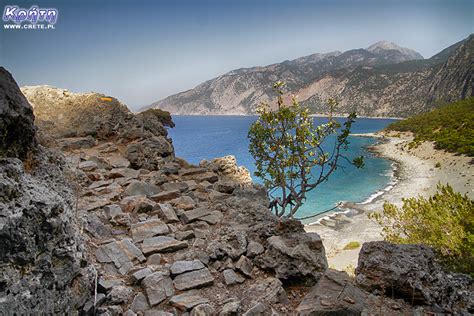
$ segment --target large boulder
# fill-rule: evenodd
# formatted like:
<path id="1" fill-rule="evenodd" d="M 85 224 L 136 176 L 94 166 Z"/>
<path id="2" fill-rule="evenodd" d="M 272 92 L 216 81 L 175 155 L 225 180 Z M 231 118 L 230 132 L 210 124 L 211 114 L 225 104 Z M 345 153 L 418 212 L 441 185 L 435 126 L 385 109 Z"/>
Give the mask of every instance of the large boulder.
<path id="1" fill-rule="evenodd" d="M 9 72 L 0 66 L 0 157 L 15 157 L 23 159 L 35 148 L 36 141 L 35 134 L 34 117 L 32 109 L 26 98 L 21 92 L 15 81 Z"/>
<path id="2" fill-rule="evenodd" d="M 474 283 L 472 278 L 467 275 L 450 273 L 444 271 L 438 263 L 435 254 L 431 248 L 423 245 L 400 245 L 382 241 L 363 243 L 359 256 L 358 266 L 356 270 L 356 281 L 359 286 L 371 292 L 388 294 L 403 298 L 408 302 L 418 304 L 436 306 L 447 311 L 454 309 L 460 311 L 474 311 Z"/>

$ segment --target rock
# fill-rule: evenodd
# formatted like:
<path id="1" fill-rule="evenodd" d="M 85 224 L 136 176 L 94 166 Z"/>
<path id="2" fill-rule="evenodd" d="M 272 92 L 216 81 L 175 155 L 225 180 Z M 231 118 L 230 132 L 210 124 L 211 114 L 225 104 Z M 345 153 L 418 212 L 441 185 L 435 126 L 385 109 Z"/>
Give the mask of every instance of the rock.
<path id="1" fill-rule="evenodd" d="M 302 301 L 296 309 L 298 315 L 360 315 L 365 308 L 368 308 L 366 301 L 366 294 L 354 285 L 346 273 L 328 269 L 315 286 L 312 287 L 310 292 L 306 294 Z"/>
<path id="2" fill-rule="evenodd" d="M 185 211 L 193 209 L 196 205 L 193 199 L 188 196 L 181 196 L 181 197 L 171 200 L 170 203 L 175 207 L 179 209 L 185 210 Z"/>
<path id="3" fill-rule="evenodd" d="M 122 177 L 128 179 L 137 179 L 139 176 L 139 170 L 135 170 L 130 168 L 113 168 L 109 173 L 109 178 L 111 179 L 120 178 Z"/>
<path id="4" fill-rule="evenodd" d="M 161 204 L 160 202 L 159 207 L 159 212 L 160 216 L 165 222 L 166 223 L 174 223 L 179 222 L 179 220 L 173 208 L 170 204 Z"/>
<path id="5" fill-rule="evenodd" d="M 118 287 L 113 287 L 107 296 L 108 301 L 112 304 L 127 304 L 130 299 L 133 293 L 133 292 L 132 288 L 124 286 L 116 286 Z"/>
<path id="6" fill-rule="evenodd" d="M 186 224 L 193 222 L 203 217 L 208 216 L 212 214 L 212 211 L 207 208 L 203 207 L 184 212 L 182 216 L 180 217 L 182 222 Z"/>
<path id="7" fill-rule="evenodd" d="M 153 271 L 149 268 L 144 268 L 137 271 L 132 274 L 132 278 L 135 283 L 139 283 L 142 280 L 147 276 L 151 274 L 152 272 Z"/>
<path id="8" fill-rule="evenodd" d="M 188 247 L 187 243 L 183 241 L 179 241 L 171 237 L 163 236 L 158 236 L 153 238 L 145 239 L 143 242 L 142 247 L 143 253 L 147 255 L 152 254 L 158 252 L 171 252 Z"/>
<path id="9" fill-rule="evenodd" d="M 191 239 L 195 237 L 194 231 L 190 230 L 186 231 L 180 231 L 176 233 L 175 234 L 175 238 L 179 240 L 187 240 Z"/>
<path id="10" fill-rule="evenodd" d="M 197 260 L 189 261 L 177 261 L 172 265 L 170 270 L 171 270 L 172 275 L 176 275 L 181 274 L 185 272 L 196 270 L 199 270 L 205 268 L 201 261 L 196 259 Z"/>
<path id="11" fill-rule="evenodd" d="M 263 304 L 259 302 L 253 306 L 244 313 L 243 316 L 255 316 L 266 315 L 265 312 L 268 311 L 268 308 Z M 271 316 L 271 313 L 267 313 L 270 314 Z"/>
<path id="12" fill-rule="evenodd" d="M 241 301 L 237 300 L 231 300 L 224 305 L 218 315 L 221 316 L 236 316 L 241 314 Z"/>
<path id="13" fill-rule="evenodd" d="M 215 190 L 222 193 L 230 194 L 234 191 L 237 186 L 238 188 L 238 183 L 232 181 L 228 181 L 220 180 L 219 181 L 213 184 L 213 186 L 214 190 Z"/>
<path id="14" fill-rule="evenodd" d="M 179 190 L 175 190 L 173 191 L 164 191 L 150 196 L 150 200 L 151 199 L 156 202 L 163 202 L 167 201 L 180 197 L 180 192 Z"/>
<path id="15" fill-rule="evenodd" d="M 287 236 L 272 236 L 267 239 L 268 247 L 264 254 L 258 256 L 254 261 L 261 268 L 266 270 L 270 269 L 275 272 L 276 277 L 290 282 L 303 283 L 309 285 L 315 284 L 327 268 L 327 260 L 325 254 L 324 247 L 320 238 L 317 234 L 292 233 Z"/>
<path id="16" fill-rule="evenodd" d="M 188 184 L 185 182 L 167 182 L 163 184 L 162 187 L 164 191 L 174 191 L 178 190 L 181 192 L 186 192 L 189 188 L 189 184 Z"/>
<path id="17" fill-rule="evenodd" d="M 131 196 L 123 198 L 120 203 L 121 208 L 126 212 L 143 213 L 151 212 L 157 205 L 157 204 L 149 199 L 144 195 L 138 195 L 134 196 Z"/>
<path id="18" fill-rule="evenodd" d="M 217 171 L 218 174 L 226 180 L 238 183 L 242 185 L 248 185 L 252 183 L 252 178 L 251 180 L 250 172 L 244 167 L 237 165 L 237 161 L 235 156 L 229 155 L 224 157 L 214 159 L 210 162 L 208 167 L 212 169 Z"/>
<path id="19" fill-rule="evenodd" d="M 137 316 L 137 314 L 131 310 L 130 309 L 126 311 L 123 313 L 123 316 Z"/>
<path id="20" fill-rule="evenodd" d="M 0 66 L 0 134 L 3 137 L 0 143 L 0 157 L 12 157 L 24 159 L 36 149 L 36 129 L 34 125 L 35 118 L 30 104 L 20 90 L 17 84 L 10 73 L 4 68 Z"/>
<path id="21" fill-rule="evenodd" d="M 123 193 L 124 196 L 129 196 L 144 195 L 148 197 L 149 197 L 160 192 L 160 188 L 156 186 L 142 181 L 135 180 L 130 183 L 127 187 Z"/>
<path id="22" fill-rule="evenodd" d="M 96 163 L 92 161 L 86 161 L 79 163 L 78 168 L 84 171 L 89 172 L 94 170 L 98 168 L 97 163 Z"/>
<path id="23" fill-rule="evenodd" d="M 105 213 L 106 218 L 110 220 L 111 219 L 120 214 L 123 214 L 122 208 L 117 204 L 111 204 L 103 207 L 104 215 Z"/>
<path id="24" fill-rule="evenodd" d="M 191 290 L 193 291 L 188 291 L 178 295 L 173 296 L 170 300 L 170 304 L 175 307 L 182 311 L 186 311 L 190 310 L 194 307 L 201 304 L 205 304 L 209 303 L 209 299 L 201 297 L 197 291 Z"/>
<path id="25" fill-rule="evenodd" d="M 173 283 L 170 277 L 165 275 L 160 272 L 156 272 L 149 275 L 141 282 L 144 288 L 150 305 L 154 306 L 160 303 L 169 297 L 173 296 L 175 291 L 174 290 Z"/>
<path id="26" fill-rule="evenodd" d="M 86 219 L 86 223 L 84 227 L 86 231 L 90 233 L 93 236 L 97 238 L 104 238 L 109 237 L 111 233 L 111 229 L 107 226 L 105 226 L 96 214 L 92 213 L 91 214 L 87 214 Z"/>
<path id="27" fill-rule="evenodd" d="M 253 266 L 250 260 L 244 256 L 241 256 L 240 258 L 235 265 L 236 269 L 238 270 L 247 277 L 250 278 L 252 277 L 252 272 Z"/>
<path id="28" fill-rule="evenodd" d="M 102 263 L 113 262 L 115 266 L 123 276 L 134 266 L 133 261 L 136 260 L 143 262 L 145 258 L 140 250 L 132 243 L 130 239 L 123 239 L 120 241 L 115 241 L 101 246 L 96 250 L 95 254 L 98 261 Z"/>
<path id="29" fill-rule="evenodd" d="M 144 312 L 144 316 L 175 316 L 174 314 L 169 312 L 158 310 L 148 310 Z"/>
<path id="30" fill-rule="evenodd" d="M 218 181 L 218 175 L 212 172 L 204 172 L 206 173 L 199 174 L 195 176 L 192 177 L 192 179 L 197 181 L 198 182 L 202 182 L 206 181 L 210 183 L 214 183 Z"/>
<path id="31" fill-rule="evenodd" d="M 256 283 L 244 291 L 243 296 L 247 299 L 253 304 L 260 302 L 270 304 L 282 304 L 284 305 L 289 303 L 289 300 L 285 291 L 282 286 L 281 281 L 276 278 L 272 277 L 266 277 L 268 278 L 258 280 Z"/>
<path id="32" fill-rule="evenodd" d="M 213 190 L 208 190 L 209 201 L 214 202 L 214 203 L 223 201 L 229 197 L 229 194 L 221 193 L 217 191 Z"/>
<path id="33" fill-rule="evenodd" d="M 223 271 L 223 275 L 226 285 L 233 285 L 242 283 L 246 280 L 244 278 L 240 276 L 231 269 L 227 269 Z"/>
<path id="34" fill-rule="evenodd" d="M 188 168 L 190 169 L 185 169 L 181 171 L 180 175 L 183 177 L 192 176 L 206 173 L 208 170 L 205 168 Z"/>
<path id="35" fill-rule="evenodd" d="M 130 308 L 134 313 L 142 312 L 149 309 L 151 307 L 150 306 L 146 297 L 142 292 L 139 292 L 134 298 L 131 304 Z"/>
<path id="36" fill-rule="evenodd" d="M 108 280 L 104 279 L 101 277 L 98 281 L 98 291 L 103 293 L 107 293 L 114 287 L 123 285 L 123 281 L 120 279 Z"/>
<path id="37" fill-rule="evenodd" d="M 209 224 L 214 225 L 221 221 L 223 217 L 223 214 L 219 211 L 216 210 L 209 213 L 209 214 L 199 218 L 200 221 L 204 221 L 208 223 Z"/>
<path id="38" fill-rule="evenodd" d="M 128 144 L 126 151 L 127 151 L 126 157 L 130 162 L 133 168 L 139 169 L 141 168 L 151 170 L 156 170 L 165 163 L 164 162 L 163 158 L 168 157 L 172 157 L 174 154 L 174 150 L 172 144 L 163 136 L 154 136 L 135 143 Z"/>
<path id="39" fill-rule="evenodd" d="M 94 302 L 94 298 L 91 299 L 85 303 L 81 311 L 86 315 L 94 315 L 94 310 L 95 306 L 99 306 L 105 301 L 106 297 L 106 295 L 102 293 L 98 293 L 97 296 Z"/>
<path id="40" fill-rule="evenodd" d="M 200 304 L 193 308 L 190 314 L 190 316 L 211 316 L 215 315 L 215 311 L 213 307 L 209 304 Z"/>
<path id="41" fill-rule="evenodd" d="M 152 255 L 148 257 L 147 261 L 147 265 L 160 265 L 161 263 L 161 258 L 162 258 L 160 254 L 156 253 L 157 254 L 152 254 Z"/>
<path id="42" fill-rule="evenodd" d="M 129 168 L 130 166 L 130 160 L 129 162 L 126 158 L 119 156 L 109 156 L 108 158 L 107 156 L 107 161 L 111 167 L 112 166 L 114 168 Z"/>
<path id="43" fill-rule="evenodd" d="M 176 276 L 173 282 L 176 289 L 181 290 L 179 291 L 202 287 L 213 284 L 214 280 L 213 276 L 212 276 L 207 268 L 188 272 Z"/>
<path id="44" fill-rule="evenodd" d="M 95 146 L 95 140 L 93 137 L 89 136 L 87 137 L 78 137 L 62 138 L 57 141 L 57 146 L 62 150 L 74 150 L 87 148 L 91 148 Z"/>
<path id="45" fill-rule="evenodd" d="M 432 305 L 437 305 L 446 311 L 453 308 L 459 311 L 474 307 L 474 287 L 472 278 L 466 275 L 446 273 L 437 262 L 435 254 L 431 248 L 421 245 L 393 244 L 388 242 L 379 241 L 364 243 L 360 252 L 358 264 L 356 271 L 356 283 L 361 287 L 371 292 L 379 292 L 385 290 L 388 294 L 394 292 L 397 296 L 401 297 L 411 304 L 412 300 L 417 304 Z"/>
<path id="46" fill-rule="evenodd" d="M 265 250 L 263 246 L 259 243 L 254 241 L 250 241 L 247 246 L 247 250 L 246 251 L 247 257 L 252 258 L 264 252 Z"/>
<path id="47" fill-rule="evenodd" d="M 140 242 L 144 240 L 158 235 L 164 235 L 169 233 L 169 229 L 168 226 L 159 220 L 155 219 L 151 219 L 143 222 L 140 222 L 131 226 L 131 230 L 132 238 L 134 242 Z"/>

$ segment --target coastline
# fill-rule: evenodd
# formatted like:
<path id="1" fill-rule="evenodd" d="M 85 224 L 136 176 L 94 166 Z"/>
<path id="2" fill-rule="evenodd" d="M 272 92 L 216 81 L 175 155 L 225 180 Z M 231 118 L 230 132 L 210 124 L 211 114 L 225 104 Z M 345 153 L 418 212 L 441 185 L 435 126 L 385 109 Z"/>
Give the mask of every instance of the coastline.
<path id="1" fill-rule="evenodd" d="M 425 142 L 413 149 L 408 149 L 408 145 L 413 139 L 412 133 L 385 132 L 377 133 L 357 134 L 350 135 L 361 137 L 372 137 L 380 139 L 380 143 L 368 149 L 384 158 L 392 161 L 392 180 L 387 187 L 373 194 L 367 199 L 359 203 L 346 202 L 340 207 L 341 211 L 327 213 L 315 218 L 315 222 L 305 225 L 306 231 L 320 234 L 326 249 L 329 265 L 337 270 L 351 270 L 356 267 L 360 247 L 350 250 L 342 250 L 350 241 L 357 241 L 361 245 L 365 242 L 382 240 L 381 227 L 367 217 L 367 213 L 382 210 L 385 200 L 398 206 L 402 205 L 402 199 L 417 196 L 428 196 L 434 193 L 438 182 L 444 184 L 449 183 L 457 191 L 474 198 L 474 165 L 470 163 L 473 159 L 434 149 L 434 144 L 430 142 Z M 435 167 L 437 163 L 441 163 L 441 167 Z"/>
<path id="2" fill-rule="evenodd" d="M 257 114 L 238 114 L 240 113 L 234 114 L 230 113 L 222 114 L 217 113 L 209 114 L 194 114 L 190 113 L 192 114 L 170 114 L 173 116 L 219 116 L 226 117 L 224 116 L 237 117 L 256 117 L 259 115 Z M 376 119 L 385 119 L 402 120 L 406 118 L 401 117 L 379 116 L 369 116 L 357 115 L 357 118 Z M 326 114 L 310 114 L 310 117 L 319 117 L 324 118 L 330 116 Z M 348 114 L 344 115 L 345 114 L 340 114 L 336 115 L 332 115 L 333 117 L 338 118 L 345 118 L 349 115 Z M 145 110 L 141 110 L 137 111 L 132 112 L 134 113 L 139 113 L 144 111 Z"/>

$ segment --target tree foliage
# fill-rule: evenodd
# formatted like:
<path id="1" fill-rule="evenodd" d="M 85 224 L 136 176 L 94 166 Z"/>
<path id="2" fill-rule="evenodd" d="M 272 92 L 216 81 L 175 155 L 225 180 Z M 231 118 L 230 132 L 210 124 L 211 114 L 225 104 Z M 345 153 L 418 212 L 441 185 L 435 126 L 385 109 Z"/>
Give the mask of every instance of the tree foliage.
<path id="1" fill-rule="evenodd" d="M 441 107 L 430 112 L 414 116 L 405 120 L 393 123 L 386 128 L 390 130 L 405 131 L 411 131 L 415 134 L 414 145 L 422 141 L 435 141 L 437 149 L 442 149 L 463 154 L 474 157 L 474 97 L 465 100 L 461 100 L 451 104 Z"/>
<path id="2" fill-rule="evenodd" d="M 392 204 L 385 202 L 382 213 L 372 213 L 368 215 L 382 225 L 384 238 L 388 241 L 406 244 L 425 244 L 432 247 L 438 253 L 440 257 L 452 270 L 474 274 L 474 202 L 465 195 L 454 192 L 450 185 L 443 186 L 438 184 L 438 190 L 434 195 L 428 198 L 423 197 L 403 199 L 403 206 L 399 208 Z"/>
<path id="3" fill-rule="evenodd" d="M 278 217 L 285 216 L 292 217 L 305 201 L 307 193 L 323 182 L 339 167 L 338 161 L 343 158 L 342 151 L 347 149 L 350 130 L 356 116 L 351 114 L 342 126 L 330 115 L 327 123 L 314 127 L 314 121 L 311 116 L 308 108 L 300 105 L 295 97 L 291 96 L 291 104 L 284 104 L 283 82 L 278 82 L 273 86 L 278 96 L 276 110 L 271 110 L 268 104 L 261 104 L 258 109 L 259 116 L 256 122 L 251 126 L 248 135 L 250 141 L 249 150 L 256 162 L 256 170 L 255 175 L 262 178 L 272 200 L 270 206 Z M 326 152 L 322 146 L 327 136 L 337 133 L 331 153 Z M 331 112 L 338 105 L 334 99 L 328 101 Z M 360 156 L 353 163 L 360 167 L 364 164 Z M 311 174 L 318 166 L 316 175 Z"/>

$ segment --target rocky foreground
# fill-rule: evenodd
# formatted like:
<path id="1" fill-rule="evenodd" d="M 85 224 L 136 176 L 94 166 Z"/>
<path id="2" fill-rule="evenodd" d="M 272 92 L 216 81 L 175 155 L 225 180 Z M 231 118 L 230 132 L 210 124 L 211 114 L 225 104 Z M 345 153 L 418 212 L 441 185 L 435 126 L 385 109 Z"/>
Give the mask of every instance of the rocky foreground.
<path id="1" fill-rule="evenodd" d="M 202 162 L 197 167 L 176 157 L 165 127 L 173 123 L 152 111 L 134 115 L 117 100 L 98 94 L 81 95 L 50 87 L 32 87 L 23 89 L 24 96 L 9 73 L 0 68 L 0 135 L 4 135 L 0 147 L 0 265 L 2 273 L 0 280 L 0 311 L 21 314 L 55 313 L 59 314 L 110 315 L 355 315 L 363 314 L 408 315 L 426 312 L 464 314 L 474 311 L 473 282 L 469 276 L 444 272 L 436 262 L 431 249 L 417 245 L 395 245 L 383 242 L 366 243 L 362 248 L 355 279 L 342 272 L 328 269 L 323 242 L 317 233 L 305 233 L 301 222 L 292 220 L 279 220 L 269 212 L 267 194 L 263 188 L 252 184 L 248 172 L 230 156 Z"/>

